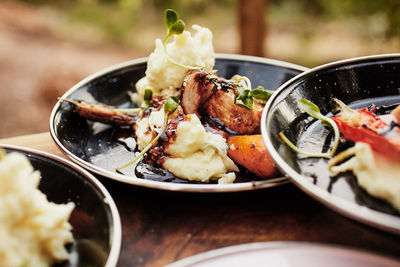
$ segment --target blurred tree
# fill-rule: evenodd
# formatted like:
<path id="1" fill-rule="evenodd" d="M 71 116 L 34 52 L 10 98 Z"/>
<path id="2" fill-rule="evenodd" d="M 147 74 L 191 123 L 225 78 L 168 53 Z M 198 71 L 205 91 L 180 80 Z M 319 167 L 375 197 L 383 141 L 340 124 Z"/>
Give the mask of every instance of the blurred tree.
<path id="1" fill-rule="evenodd" d="M 387 38 L 396 38 L 400 41 L 400 0 L 381 0 L 377 1 L 355 0 L 274 0 L 270 0 L 271 4 L 277 6 L 285 4 L 298 7 L 297 12 L 303 13 L 303 16 L 312 16 L 320 20 L 336 20 L 352 18 L 364 21 L 363 30 L 367 32 L 370 28 L 374 28 L 372 31 L 379 26 L 385 34 Z M 379 23 L 382 25 L 375 25 Z"/>
<path id="2" fill-rule="evenodd" d="M 264 52 L 265 30 L 265 25 L 264 10 L 268 0 L 239 0 L 239 18 L 240 40 L 240 53 L 248 55 L 259 56 L 264 56 Z"/>

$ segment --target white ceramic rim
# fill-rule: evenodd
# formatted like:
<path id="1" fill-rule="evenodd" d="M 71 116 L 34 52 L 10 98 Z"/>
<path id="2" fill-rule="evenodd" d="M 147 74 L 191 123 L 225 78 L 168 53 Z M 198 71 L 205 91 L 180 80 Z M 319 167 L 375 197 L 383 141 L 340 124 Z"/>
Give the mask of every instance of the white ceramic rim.
<path id="1" fill-rule="evenodd" d="M 229 192 L 242 191 L 267 188 L 287 183 L 287 177 L 281 177 L 260 181 L 249 182 L 229 184 L 183 184 L 162 182 L 142 179 L 134 177 L 130 177 L 103 169 L 83 160 L 72 153 L 62 145 L 55 132 L 55 126 L 54 122 L 56 114 L 61 105 L 61 100 L 55 104 L 50 116 L 50 133 L 53 139 L 60 149 L 74 162 L 92 172 L 117 181 L 121 182 L 145 187 L 172 191 L 193 192 Z M 272 59 L 241 55 L 229 54 L 216 54 L 216 59 L 224 60 L 225 59 L 229 60 L 246 61 L 271 65 L 301 71 L 305 71 L 309 69 L 295 64 Z M 147 57 L 132 60 L 115 65 L 93 74 L 84 79 L 75 85 L 64 94 L 61 98 L 67 98 L 85 84 L 95 79 L 108 73 L 134 65 L 146 63 Z"/>
<path id="2" fill-rule="evenodd" d="M 121 248 L 122 234 L 122 230 L 120 216 L 117 208 L 115 203 L 113 199 L 107 190 L 98 179 L 93 176 L 93 175 L 83 168 L 74 163 L 52 154 L 38 150 L 14 145 L 0 144 L 0 147 L 8 149 L 11 149 L 41 156 L 57 161 L 66 166 L 73 169 L 79 173 L 87 179 L 91 183 L 95 186 L 104 197 L 104 202 L 110 207 L 112 220 L 112 229 L 110 229 L 110 239 L 111 237 L 110 250 L 107 260 L 104 267 L 113 267 L 117 266 L 119 258 Z"/>
<path id="3" fill-rule="evenodd" d="M 293 241 L 273 241 L 269 242 L 259 242 L 235 245 L 212 250 L 188 257 L 165 266 L 168 267 L 179 267 L 190 266 L 194 264 L 198 264 L 204 261 L 223 256 L 228 256 L 229 254 L 233 254 L 264 249 L 270 250 L 274 249 L 297 248 L 304 248 L 312 250 L 318 249 L 331 250 L 348 254 L 350 253 L 358 257 L 367 257 L 387 263 L 393 263 L 400 264 L 400 263 L 397 259 L 379 254 L 374 252 L 337 245 L 330 245 L 325 243 Z"/>
<path id="4" fill-rule="evenodd" d="M 298 173 L 288 164 L 282 159 L 274 147 L 271 141 L 268 137 L 270 133 L 270 126 L 271 122 L 270 111 L 275 100 L 291 85 L 305 77 L 321 70 L 337 66 L 347 65 L 346 64 L 377 59 L 400 58 L 400 53 L 384 54 L 353 58 L 330 63 L 316 67 L 298 75 L 280 86 L 269 100 L 264 108 L 261 120 L 261 131 L 264 142 L 271 156 L 274 160 L 281 171 L 289 177 L 292 182 L 297 185 L 300 189 L 316 199 L 328 207 L 343 215 L 368 225 L 393 233 L 400 234 L 400 218 L 396 216 L 387 214 L 362 206 L 358 205 L 340 197 L 336 196 L 321 188 L 309 182 L 307 177 Z"/>

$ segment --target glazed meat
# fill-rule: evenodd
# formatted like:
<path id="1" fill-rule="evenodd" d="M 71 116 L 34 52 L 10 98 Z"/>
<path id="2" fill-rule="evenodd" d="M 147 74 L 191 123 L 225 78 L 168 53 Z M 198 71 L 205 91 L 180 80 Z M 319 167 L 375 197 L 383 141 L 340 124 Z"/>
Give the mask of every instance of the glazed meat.
<path id="1" fill-rule="evenodd" d="M 249 109 L 237 104 L 235 101 L 234 89 L 235 85 L 222 79 L 218 79 L 206 72 L 199 71 L 195 71 L 187 75 L 182 88 L 181 103 L 185 114 L 196 114 L 199 118 L 203 114 L 217 121 L 230 131 L 240 134 L 254 134 L 260 132 L 260 122 L 263 106 L 254 102 L 254 109 Z"/>
<path id="2" fill-rule="evenodd" d="M 225 127 L 237 133 L 242 134 L 254 134 L 260 132 L 260 123 L 262 111 L 262 107 L 255 105 L 255 109 L 249 109 L 245 107 L 239 105 L 235 103 L 235 97 L 232 91 L 218 90 L 205 102 L 202 108 L 203 112 L 212 118 L 216 118 L 217 119 L 224 124 Z"/>
<path id="3" fill-rule="evenodd" d="M 196 114 L 200 119 L 200 115 L 198 112 L 200 107 L 213 93 L 215 85 L 211 82 L 208 78 L 209 73 L 201 71 L 195 71 L 188 74 L 183 84 L 182 91 L 181 104 L 186 115 L 187 114 Z"/>

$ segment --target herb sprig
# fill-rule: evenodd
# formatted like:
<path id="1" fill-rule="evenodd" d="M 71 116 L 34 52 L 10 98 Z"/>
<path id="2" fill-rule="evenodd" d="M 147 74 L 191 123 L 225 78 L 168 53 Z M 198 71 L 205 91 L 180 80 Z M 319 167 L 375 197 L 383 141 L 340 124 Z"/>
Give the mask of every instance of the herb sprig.
<path id="1" fill-rule="evenodd" d="M 252 89 L 251 82 L 247 77 L 243 76 L 236 76 L 232 79 L 238 86 L 238 88 L 236 94 L 235 102 L 249 109 L 253 109 L 254 99 L 262 103 L 266 103 L 269 98 L 272 94 L 272 91 L 265 89 L 261 86 L 256 87 L 258 88 Z"/>
<path id="2" fill-rule="evenodd" d="M 143 101 L 142 105 L 138 108 L 119 109 L 113 109 L 113 111 L 121 113 L 137 113 L 141 111 L 142 110 L 148 109 L 151 105 L 152 98 L 153 92 L 151 89 L 145 89 L 144 95 L 143 97 Z"/>
<path id="3" fill-rule="evenodd" d="M 312 153 L 302 150 L 294 145 L 284 134 L 282 130 L 279 134 L 280 138 L 292 149 L 298 153 L 306 155 L 308 157 L 320 157 L 329 158 L 333 156 L 336 151 L 339 144 L 339 140 L 340 134 L 339 130 L 336 124 L 332 119 L 321 114 L 320 110 L 317 105 L 306 99 L 301 99 L 298 101 L 298 105 L 301 110 L 305 112 L 313 118 L 317 119 L 321 121 L 323 125 L 332 127 L 334 131 L 334 143 L 330 151 L 326 153 Z"/>
<path id="4" fill-rule="evenodd" d="M 117 173 L 118 172 L 122 169 L 127 167 L 134 163 L 138 160 L 149 150 L 150 150 L 166 130 L 168 122 L 169 116 L 177 109 L 180 104 L 180 102 L 178 98 L 174 96 L 169 96 L 166 101 L 164 105 L 164 118 L 163 125 L 159 133 L 133 160 L 121 166 L 116 168 Z"/>
<path id="5" fill-rule="evenodd" d="M 166 9 L 164 13 L 165 22 L 167 29 L 167 34 L 165 37 L 163 41 L 164 52 L 167 58 L 172 64 L 188 69 L 200 69 L 200 67 L 186 65 L 181 63 L 177 62 L 170 57 L 167 50 L 167 42 L 170 37 L 174 35 L 177 35 L 182 34 L 185 29 L 185 24 L 183 20 L 179 19 L 179 17 L 176 11 L 172 9 Z"/>

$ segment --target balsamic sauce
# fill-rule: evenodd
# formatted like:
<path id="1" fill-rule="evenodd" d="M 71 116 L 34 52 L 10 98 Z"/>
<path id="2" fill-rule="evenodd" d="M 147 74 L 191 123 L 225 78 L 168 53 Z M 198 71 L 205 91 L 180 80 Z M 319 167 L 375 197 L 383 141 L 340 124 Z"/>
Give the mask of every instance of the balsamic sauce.
<path id="1" fill-rule="evenodd" d="M 159 141 L 153 148 L 148 151 L 137 164 L 135 168 L 135 174 L 138 178 L 156 181 L 179 183 L 205 184 L 201 182 L 193 182 L 182 179 L 175 176 L 171 173 L 163 168 L 162 169 L 162 164 L 166 158 L 164 152 L 169 143 L 168 140 L 176 140 L 176 131 L 178 123 L 189 118 L 181 112 L 176 112 L 172 118 L 171 118 L 166 131 L 161 137 L 161 142 Z M 115 129 L 113 135 L 113 139 L 124 146 L 129 152 L 139 152 L 136 146 L 136 142 L 133 142 L 134 138 L 134 133 L 133 128 L 124 128 L 120 127 Z M 222 135 L 225 139 L 230 135 L 235 135 L 235 132 L 229 131 L 213 119 L 206 116 L 202 116 L 202 123 L 208 132 Z M 256 181 L 259 180 L 263 180 L 250 172 L 246 169 L 239 166 L 240 171 L 236 173 L 235 183 Z M 216 180 L 210 180 L 208 184 L 217 184 Z"/>
<path id="2" fill-rule="evenodd" d="M 161 167 L 167 156 L 163 153 L 171 141 L 176 140 L 176 131 L 178 123 L 189 118 L 184 114 L 182 109 L 179 109 L 171 115 L 166 131 L 162 135 L 156 145 L 147 152 L 137 164 L 135 168 L 136 177 L 150 180 L 177 183 L 205 184 L 200 182 L 191 182 L 177 177 Z M 231 130 L 225 126 L 222 122 L 215 118 L 202 114 L 201 121 L 207 132 L 218 134 L 227 139 L 230 135 L 238 135 L 238 133 Z M 219 77 L 211 77 L 206 73 L 200 73 L 197 79 L 201 79 L 201 83 L 214 83 L 214 90 L 236 90 L 236 85 L 232 81 L 223 79 Z M 123 145 L 129 152 L 138 152 L 136 144 L 132 142 L 135 134 L 132 127 L 130 131 L 117 130 L 113 137 L 117 142 Z M 240 171 L 236 175 L 235 183 L 262 180 L 255 175 L 251 173 L 246 169 L 239 166 Z M 151 107 L 143 112 L 142 117 L 148 117 L 153 110 L 158 110 L 165 102 L 166 99 L 162 97 L 153 97 Z M 217 184 L 216 180 L 210 180 L 208 184 Z M 182 86 L 185 87 L 186 78 Z"/>
<path id="3" fill-rule="evenodd" d="M 181 183 L 188 183 L 190 182 L 179 178 L 178 178 L 171 173 L 167 170 L 160 167 L 157 167 L 153 164 L 148 164 L 141 160 L 137 165 L 135 169 L 135 173 L 138 178 L 146 179 L 149 180 L 166 182 Z"/>

